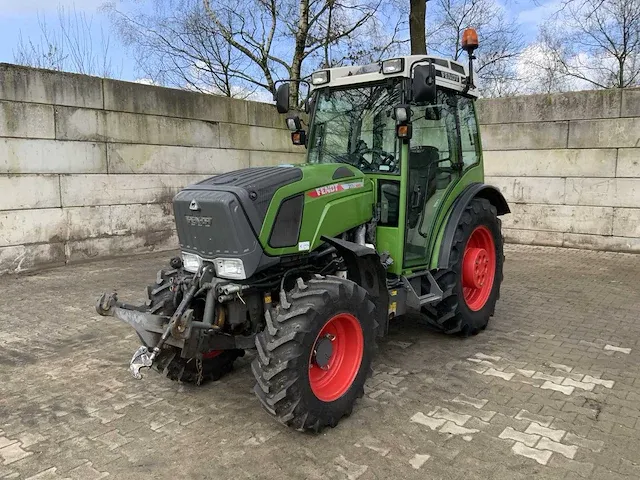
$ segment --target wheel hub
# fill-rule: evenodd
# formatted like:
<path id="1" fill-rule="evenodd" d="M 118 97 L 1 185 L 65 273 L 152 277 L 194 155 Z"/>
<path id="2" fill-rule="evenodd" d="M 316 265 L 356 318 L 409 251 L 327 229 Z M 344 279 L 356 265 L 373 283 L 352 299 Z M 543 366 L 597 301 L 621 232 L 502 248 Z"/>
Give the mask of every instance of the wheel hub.
<path id="1" fill-rule="evenodd" d="M 487 279 L 489 272 L 489 267 L 490 261 L 488 253 L 484 248 L 470 248 L 465 252 L 464 263 L 463 282 L 465 287 L 478 288 L 483 287 Z"/>
<path id="2" fill-rule="evenodd" d="M 335 338 L 336 337 L 331 335 L 327 334 L 317 340 L 315 347 L 313 357 L 315 364 L 319 367 L 324 370 L 328 369 L 330 360 L 333 353 L 333 347 L 332 343 Z"/>

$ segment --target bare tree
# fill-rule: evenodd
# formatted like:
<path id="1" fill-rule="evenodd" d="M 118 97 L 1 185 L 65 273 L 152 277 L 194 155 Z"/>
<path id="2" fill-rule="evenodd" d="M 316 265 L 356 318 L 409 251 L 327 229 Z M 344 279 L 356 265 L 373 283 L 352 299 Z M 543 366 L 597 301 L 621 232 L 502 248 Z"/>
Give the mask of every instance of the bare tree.
<path id="1" fill-rule="evenodd" d="M 272 92 L 275 92 L 275 82 L 277 77 L 299 79 L 303 76 L 303 68 L 305 61 L 319 51 L 328 52 L 331 47 L 339 48 L 374 19 L 382 0 L 367 0 L 359 2 L 353 2 L 337 0 L 257 0 L 241 3 L 231 0 L 220 0 L 213 3 L 209 0 L 202 0 L 209 18 L 215 23 L 224 39 L 232 46 L 244 55 L 260 73 L 259 77 L 247 80 Z M 298 102 L 298 83 L 292 83 L 291 94 L 293 102 Z"/>
<path id="2" fill-rule="evenodd" d="M 597 88 L 622 88 L 640 85 L 640 0 L 564 0 L 560 9 L 542 29 L 540 34 L 541 40 L 551 55 L 560 75 L 575 79 L 584 84 Z"/>
<path id="3" fill-rule="evenodd" d="M 503 7 L 494 0 L 433 0 L 431 4 L 428 37 L 429 50 L 443 56 L 459 60 L 463 53 L 461 42 L 462 33 L 470 26 L 477 30 L 480 38 L 480 48 L 476 54 L 478 58 L 475 65 L 481 91 L 488 96 L 502 96 L 514 93 L 517 77 L 516 60 L 522 49 L 522 38 L 517 24 L 507 19 Z"/>
<path id="4" fill-rule="evenodd" d="M 411 54 L 426 54 L 426 4 L 428 0 L 410 0 L 409 24 L 410 26 Z"/>
<path id="5" fill-rule="evenodd" d="M 111 44 L 111 37 L 100 28 L 98 40 L 94 38 L 95 29 L 93 22 L 93 17 L 77 10 L 75 6 L 69 9 L 59 4 L 57 11 L 57 22 L 52 26 L 47 21 L 44 15 L 38 14 L 38 21 L 40 32 L 40 38 L 23 37 L 21 32 L 14 53 L 14 61 L 19 64 L 41 68 L 69 71 L 84 74 L 110 77 L 118 73 L 113 67 L 110 54 Z"/>
<path id="6" fill-rule="evenodd" d="M 180 1 L 158 2 L 153 12 L 138 12 L 129 15 L 116 9 L 114 3 L 104 4 L 103 9 L 109 13 L 124 43 L 131 48 L 138 68 L 144 76 L 159 85 L 173 86 L 208 93 L 214 93 L 232 97 L 246 98 L 255 92 L 256 86 L 247 81 L 249 62 L 221 36 L 216 26 L 206 14 L 201 0 L 184 0 Z"/>
<path id="7" fill-rule="evenodd" d="M 555 53 L 556 43 L 553 39 L 546 37 L 541 34 L 538 40 L 526 47 L 523 51 L 517 67 L 518 79 L 519 86 L 518 93 L 527 94 L 534 94 L 553 93 L 569 91 L 577 88 L 576 82 L 566 75 L 562 73 L 562 66 Z"/>
<path id="8" fill-rule="evenodd" d="M 385 55 L 396 53 L 408 39 L 404 33 L 406 22 L 391 6 L 380 0 L 248 0 L 241 2 L 234 0 L 153 0 L 153 11 L 121 12 L 113 1 L 105 6 L 118 28 L 120 35 L 136 54 L 137 63 L 146 76 L 161 84 L 169 84 L 232 96 L 256 95 L 274 92 L 278 79 L 300 79 L 318 68 L 378 59 Z M 299 101 L 298 83 L 291 87 L 292 101 Z"/>

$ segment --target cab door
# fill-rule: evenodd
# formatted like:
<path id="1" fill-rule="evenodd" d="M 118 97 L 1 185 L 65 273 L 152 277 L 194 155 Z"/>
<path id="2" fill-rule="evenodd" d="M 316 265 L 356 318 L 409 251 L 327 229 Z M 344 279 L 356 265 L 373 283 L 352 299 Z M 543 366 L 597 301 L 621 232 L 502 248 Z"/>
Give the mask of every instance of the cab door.
<path id="1" fill-rule="evenodd" d="M 438 90 L 436 104 L 420 104 L 412 105 L 412 115 L 413 135 L 409 146 L 404 261 L 404 268 L 413 268 L 427 265 L 430 257 L 428 247 L 435 219 L 442 201 L 448 192 L 459 179 L 463 169 L 461 152 L 459 120 L 456 113 L 458 97 L 456 93 Z"/>

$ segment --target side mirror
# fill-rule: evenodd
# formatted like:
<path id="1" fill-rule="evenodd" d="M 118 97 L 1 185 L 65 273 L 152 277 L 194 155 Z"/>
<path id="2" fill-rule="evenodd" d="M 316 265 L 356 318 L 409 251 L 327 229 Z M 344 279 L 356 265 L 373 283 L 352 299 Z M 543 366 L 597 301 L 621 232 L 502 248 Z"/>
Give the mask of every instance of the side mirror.
<path id="1" fill-rule="evenodd" d="M 414 72 L 414 77 L 412 83 L 413 102 L 420 103 L 426 102 L 433 103 L 436 99 L 437 90 L 436 87 L 436 66 L 431 62 L 427 65 L 420 65 L 415 67 Z"/>
<path id="2" fill-rule="evenodd" d="M 290 108 L 290 87 L 289 83 L 282 83 L 277 89 L 275 97 L 276 106 L 278 113 L 283 114 L 288 112 Z"/>

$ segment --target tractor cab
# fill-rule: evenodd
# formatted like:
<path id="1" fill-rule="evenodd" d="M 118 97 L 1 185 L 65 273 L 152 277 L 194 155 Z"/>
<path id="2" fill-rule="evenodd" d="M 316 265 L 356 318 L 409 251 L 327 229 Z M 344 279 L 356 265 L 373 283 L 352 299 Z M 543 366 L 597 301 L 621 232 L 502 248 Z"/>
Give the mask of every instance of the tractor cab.
<path id="1" fill-rule="evenodd" d="M 474 182 L 483 182 L 482 152 L 474 102 L 478 95 L 473 79 L 473 52 L 477 46 L 477 37 L 469 33 L 465 45 L 471 57 L 468 67 L 455 61 L 428 55 L 415 55 L 396 58 L 369 65 L 327 69 L 314 72 L 310 78 L 310 92 L 304 104 L 309 118 L 305 129 L 298 114 L 287 117 L 293 143 L 306 146 L 308 164 L 342 164 L 359 169 L 372 182 L 377 212 L 376 250 L 389 253 L 394 262 L 389 271 L 396 273 L 432 266 L 432 254 L 439 229 L 456 196 L 453 191 Z M 289 83 L 284 83 L 278 89 L 275 100 L 280 113 L 289 112 Z"/>

